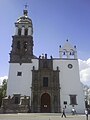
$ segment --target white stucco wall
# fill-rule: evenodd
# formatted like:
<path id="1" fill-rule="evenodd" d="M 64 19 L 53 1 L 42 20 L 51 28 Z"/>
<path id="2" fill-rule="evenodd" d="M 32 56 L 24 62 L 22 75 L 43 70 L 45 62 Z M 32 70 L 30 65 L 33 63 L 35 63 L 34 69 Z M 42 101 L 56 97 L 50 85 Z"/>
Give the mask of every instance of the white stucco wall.
<path id="1" fill-rule="evenodd" d="M 33 58 L 32 63 L 24 63 L 20 65 L 19 63 L 10 63 L 9 70 L 8 82 L 7 87 L 7 97 L 8 95 L 13 96 L 13 94 L 22 94 L 20 95 L 24 96 L 22 95 L 31 96 L 31 91 L 32 77 L 32 71 L 31 71 L 33 67 L 34 66 L 35 66 L 35 70 L 39 69 L 38 68 L 38 59 L 34 59 Z M 17 76 L 17 72 L 22 72 L 22 76 Z"/>
<path id="2" fill-rule="evenodd" d="M 72 108 L 72 105 L 70 105 L 70 95 L 77 95 L 76 97 L 77 101 L 77 105 L 75 105 L 75 110 L 76 108 L 77 113 L 84 113 L 85 108 L 84 97 L 82 85 L 80 81 L 79 73 L 78 60 L 60 59 L 54 59 L 53 62 L 53 69 L 56 70 L 58 65 L 60 71 L 59 76 L 60 88 L 60 98 L 61 110 L 64 106 L 63 102 L 66 101 L 67 101 L 66 109 L 67 110 L 65 111 L 70 113 Z M 27 96 L 31 96 L 31 92 L 32 76 L 32 72 L 33 66 L 35 66 L 35 70 L 39 70 L 38 69 L 39 62 L 38 59 L 34 59 L 33 58 L 32 63 L 24 63 L 20 65 L 19 63 L 10 63 L 9 72 L 8 82 L 7 91 L 7 95 L 13 96 L 13 94 L 21 94 L 22 96 L 26 95 Z M 73 66 L 73 68 L 71 69 L 68 68 L 68 64 L 72 64 Z M 17 72 L 22 72 L 22 76 L 17 76 Z"/>
<path id="3" fill-rule="evenodd" d="M 63 102 L 66 101 L 67 101 L 66 110 L 66 112 L 71 112 L 72 106 L 71 104 L 70 106 L 70 96 L 68 95 L 78 95 L 76 96 L 77 102 L 78 105 L 75 105 L 75 110 L 76 108 L 77 113 L 84 113 L 85 108 L 84 97 L 83 90 L 80 80 L 79 73 L 78 60 L 74 60 L 73 58 L 73 60 L 65 59 L 60 59 L 56 60 L 53 60 L 53 68 L 55 71 L 57 66 L 58 66 L 60 71 L 59 76 L 60 88 L 61 86 L 60 92 L 61 106 L 61 110 L 64 106 Z M 68 68 L 68 64 L 72 64 L 73 66 L 73 68 L 71 69 Z"/>

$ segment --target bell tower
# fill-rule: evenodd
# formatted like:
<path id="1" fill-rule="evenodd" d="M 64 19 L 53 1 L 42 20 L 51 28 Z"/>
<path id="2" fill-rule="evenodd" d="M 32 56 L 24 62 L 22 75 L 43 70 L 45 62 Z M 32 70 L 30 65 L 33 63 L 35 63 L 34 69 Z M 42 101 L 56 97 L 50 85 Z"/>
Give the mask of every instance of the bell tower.
<path id="1" fill-rule="evenodd" d="M 28 16 L 28 11 L 26 7 L 25 8 L 23 11 L 23 16 L 19 17 L 15 23 L 15 33 L 13 37 L 12 35 L 13 40 L 12 41 L 12 49 L 10 53 L 10 63 L 21 63 L 19 64 L 26 63 L 30 63 L 32 58 L 36 58 L 35 57 L 33 54 L 33 44 L 34 46 L 33 41 L 33 26 L 32 21 Z"/>

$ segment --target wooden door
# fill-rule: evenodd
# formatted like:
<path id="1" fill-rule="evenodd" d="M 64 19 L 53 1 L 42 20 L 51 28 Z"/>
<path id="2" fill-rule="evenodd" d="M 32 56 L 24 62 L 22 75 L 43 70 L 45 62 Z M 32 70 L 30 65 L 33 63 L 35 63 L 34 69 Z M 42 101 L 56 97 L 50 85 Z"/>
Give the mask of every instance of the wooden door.
<path id="1" fill-rule="evenodd" d="M 50 100 L 50 95 L 48 93 L 44 93 L 41 97 L 41 112 L 44 113 L 50 113 L 51 111 L 51 106 L 50 103 L 51 105 Z"/>

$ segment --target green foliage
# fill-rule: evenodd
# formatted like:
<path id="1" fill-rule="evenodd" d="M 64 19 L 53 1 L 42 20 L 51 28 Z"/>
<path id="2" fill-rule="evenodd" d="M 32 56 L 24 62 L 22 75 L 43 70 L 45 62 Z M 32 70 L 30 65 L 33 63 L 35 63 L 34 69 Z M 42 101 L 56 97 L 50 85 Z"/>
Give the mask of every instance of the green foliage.
<path id="1" fill-rule="evenodd" d="M 6 95 L 7 85 L 7 81 L 8 80 L 4 79 L 1 87 L 0 88 L 0 106 L 1 108 L 2 100 Z"/>

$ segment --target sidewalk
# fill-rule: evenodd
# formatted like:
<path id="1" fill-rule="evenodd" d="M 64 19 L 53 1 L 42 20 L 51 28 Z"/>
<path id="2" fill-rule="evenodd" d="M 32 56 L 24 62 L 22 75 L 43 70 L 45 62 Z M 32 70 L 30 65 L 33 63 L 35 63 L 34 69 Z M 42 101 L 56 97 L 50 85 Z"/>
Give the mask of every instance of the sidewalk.
<path id="1" fill-rule="evenodd" d="M 17 113 L 19 114 L 0 114 L 0 120 L 86 120 L 86 116 L 84 115 L 67 115 L 67 117 L 65 118 L 63 118 L 65 117 L 61 118 L 61 114 L 57 113 L 25 113 L 27 114 L 21 113 Z M 90 120 L 90 114 L 88 119 L 89 120 Z"/>

